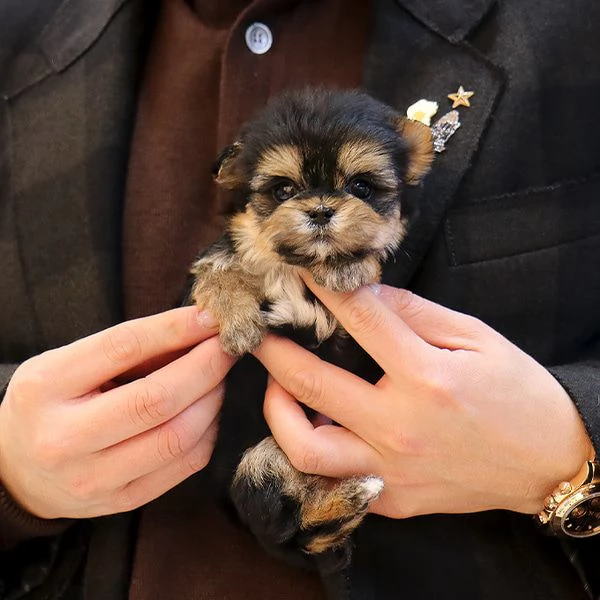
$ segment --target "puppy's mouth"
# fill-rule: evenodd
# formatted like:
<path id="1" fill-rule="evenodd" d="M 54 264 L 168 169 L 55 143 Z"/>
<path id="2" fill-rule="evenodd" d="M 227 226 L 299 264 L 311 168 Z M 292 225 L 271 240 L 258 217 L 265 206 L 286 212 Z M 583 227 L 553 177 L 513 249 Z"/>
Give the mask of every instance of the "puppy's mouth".
<path id="1" fill-rule="evenodd" d="M 347 263 L 359 262 L 365 259 L 371 253 L 366 249 L 359 249 L 350 251 L 337 249 L 334 244 L 328 241 L 328 236 L 333 239 L 332 233 L 324 232 L 315 232 L 315 242 L 305 244 L 303 248 L 284 243 L 278 245 L 276 251 L 283 259 L 288 264 L 308 268 L 315 265 L 336 265 L 342 263 Z"/>
<path id="2" fill-rule="evenodd" d="M 313 235 L 315 239 L 326 241 L 330 240 L 333 236 L 330 225 L 328 224 L 318 224 L 310 223 L 306 226 Z"/>

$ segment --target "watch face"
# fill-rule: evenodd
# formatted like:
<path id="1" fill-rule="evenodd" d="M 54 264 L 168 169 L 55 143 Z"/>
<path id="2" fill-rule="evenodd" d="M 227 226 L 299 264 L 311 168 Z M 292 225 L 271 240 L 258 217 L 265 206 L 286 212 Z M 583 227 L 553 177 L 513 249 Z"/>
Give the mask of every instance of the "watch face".
<path id="1" fill-rule="evenodd" d="M 565 515 L 562 520 L 561 526 L 564 532 L 568 535 L 578 537 L 587 537 L 600 533 L 600 491 L 589 495 L 572 506 Z"/>

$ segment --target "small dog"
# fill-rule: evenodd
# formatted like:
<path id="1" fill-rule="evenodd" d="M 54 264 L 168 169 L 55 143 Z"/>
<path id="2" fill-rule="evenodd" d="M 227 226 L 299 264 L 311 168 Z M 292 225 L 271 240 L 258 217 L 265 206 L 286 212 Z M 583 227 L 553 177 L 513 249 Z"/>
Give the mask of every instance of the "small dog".
<path id="1" fill-rule="evenodd" d="M 213 171 L 218 183 L 233 192 L 235 209 L 222 238 L 194 263 L 192 297 L 196 305 L 213 313 L 220 325 L 220 339 L 225 352 L 239 357 L 255 350 L 269 330 L 284 334 L 328 360 L 344 367 L 344 346 L 352 342 L 331 313 L 308 290 L 299 273 L 305 268 L 318 284 L 335 291 L 349 291 L 380 280 L 382 262 L 400 246 L 408 223 L 401 198 L 404 185 L 418 185 L 429 170 L 434 155 L 430 128 L 402 117 L 389 107 L 360 92 L 305 90 L 285 94 L 272 102 L 244 128 L 238 140 L 222 152 Z M 271 436 L 267 438 L 245 452 L 237 466 L 230 492 L 239 516 L 267 549 L 284 556 L 332 557 L 331 568 L 342 566 L 350 556 L 349 536 L 365 516 L 369 503 L 380 494 L 384 481 L 372 475 L 336 481 L 296 471 Z M 226 435 L 227 425 L 222 416 L 219 436 Z"/>

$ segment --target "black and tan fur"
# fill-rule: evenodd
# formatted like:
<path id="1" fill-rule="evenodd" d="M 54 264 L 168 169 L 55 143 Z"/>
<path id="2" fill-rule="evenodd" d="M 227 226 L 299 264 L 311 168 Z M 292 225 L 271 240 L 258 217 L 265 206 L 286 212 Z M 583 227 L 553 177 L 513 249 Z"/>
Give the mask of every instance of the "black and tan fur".
<path id="1" fill-rule="evenodd" d="M 303 91 L 287 94 L 273 102 L 243 130 L 239 139 L 222 153 L 215 168 L 216 181 L 233 192 L 238 204 L 222 239 L 197 260 L 193 267 L 193 302 L 212 312 L 219 322 L 221 342 L 226 352 L 239 357 L 256 349 L 268 331 L 282 332 L 331 360 L 344 365 L 343 357 L 328 355 L 338 349 L 346 335 L 332 314 L 309 292 L 300 276 L 300 269 L 309 270 L 316 282 L 334 291 L 349 291 L 380 280 L 381 264 L 401 244 L 407 225 L 407 212 L 400 200 L 404 186 L 418 184 L 428 171 L 433 157 L 430 130 L 426 126 L 403 118 L 388 107 L 360 92 Z M 370 475 L 337 482 L 297 472 L 271 437 L 246 452 L 237 469 L 230 492 L 240 516 L 267 548 L 319 555 L 332 551 L 345 560 L 349 551 L 348 537 L 364 516 L 370 502 L 380 494 L 384 482 Z"/>

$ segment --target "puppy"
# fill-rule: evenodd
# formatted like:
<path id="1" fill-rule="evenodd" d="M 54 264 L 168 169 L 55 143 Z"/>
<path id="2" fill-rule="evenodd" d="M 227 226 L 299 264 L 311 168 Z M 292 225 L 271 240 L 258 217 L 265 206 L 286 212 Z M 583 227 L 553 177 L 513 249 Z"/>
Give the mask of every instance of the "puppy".
<path id="1" fill-rule="evenodd" d="M 302 268 L 309 272 L 317 283 L 333 291 L 351 291 L 380 279 L 382 262 L 401 245 L 407 226 L 407 217 L 401 199 L 404 186 L 419 184 L 430 168 L 434 153 L 429 127 L 404 118 L 389 107 L 363 93 L 316 90 L 304 90 L 285 94 L 272 102 L 243 129 L 238 139 L 221 153 L 213 171 L 218 183 L 233 192 L 235 209 L 222 238 L 193 264 L 193 302 L 217 317 L 223 350 L 238 357 L 254 351 L 269 330 L 288 336 L 331 362 L 351 368 L 345 361 L 344 347 L 352 342 L 333 316 L 307 288 L 301 277 Z M 365 516 L 369 503 L 380 494 L 384 482 L 376 476 L 361 476 L 338 482 L 297 471 L 270 436 L 245 452 L 238 465 L 229 491 L 241 519 L 269 551 L 292 558 L 330 557 L 331 569 L 343 565 L 350 556 L 349 536 Z M 227 437 L 228 424 L 222 416 L 219 435 Z"/>

